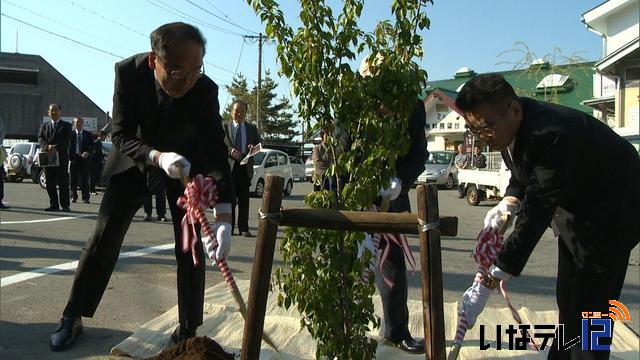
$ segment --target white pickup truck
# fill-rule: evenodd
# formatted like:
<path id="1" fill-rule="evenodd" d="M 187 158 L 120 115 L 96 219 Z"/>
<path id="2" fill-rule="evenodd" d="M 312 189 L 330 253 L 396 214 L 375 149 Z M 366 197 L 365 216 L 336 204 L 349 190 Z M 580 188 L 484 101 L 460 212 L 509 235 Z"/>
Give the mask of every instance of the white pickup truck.
<path id="1" fill-rule="evenodd" d="M 509 183 L 511 173 L 507 168 L 499 152 L 491 152 L 485 154 L 487 160 L 487 164 L 486 168 L 480 169 L 462 169 L 458 170 L 458 183 L 465 184 L 464 193 L 468 203 L 474 206 L 478 205 L 483 200 L 498 200 L 502 198 Z"/>

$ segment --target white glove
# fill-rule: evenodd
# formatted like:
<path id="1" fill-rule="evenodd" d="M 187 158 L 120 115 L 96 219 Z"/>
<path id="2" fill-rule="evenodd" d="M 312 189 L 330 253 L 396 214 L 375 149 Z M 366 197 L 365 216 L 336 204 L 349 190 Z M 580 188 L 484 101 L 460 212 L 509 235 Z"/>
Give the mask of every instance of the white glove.
<path id="1" fill-rule="evenodd" d="M 172 152 L 161 152 L 158 161 L 160 167 L 166 172 L 168 176 L 175 179 L 179 179 L 181 176 L 180 170 L 182 170 L 182 175 L 189 176 L 191 164 L 186 158 L 179 154 Z"/>
<path id="2" fill-rule="evenodd" d="M 217 222 L 214 226 L 213 230 L 216 235 L 217 243 L 218 245 L 216 249 L 214 249 L 214 241 L 208 236 L 203 236 L 202 239 L 205 249 L 205 250 L 211 261 L 216 262 L 220 259 L 227 258 L 230 253 L 231 247 L 231 225 L 226 222 Z"/>
<path id="3" fill-rule="evenodd" d="M 484 308 L 492 291 L 478 282 L 474 282 L 473 285 L 466 290 L 462 297 L 462 303 L 459 307 L 458 312 L 459 316 L 464 313 L 467 319 L 469 329 L 473 328 L 478 317 Z"/>
<path id="4" fill-rule="evenodd" d="M 500 268 L 494 264 L 489 268 L 489 273 L 495 278 L 506 281 L 507 280 L 511 279 L 513 276 Z"/>
<path id="5" fill-rule="evenodd" d="M 399 178 L 395 177 L 394 177 L 390 179 L 390 184 L 389 188 L 385 189 L 381 189 L 379 192 L 379 196 L 383 198 L 388 197 L 390 201 L 391 200 L 395 200 L 400 195 L 402 186 L 402 182 Z"/>
<path id="6" fill-rule="evenodd" d="M 369 262 L 366 267 L 371 271 L 373 271 L 375 267 L 375 259 L 376 255 L 372 237 L 369 233 L 365 233 L 365 238 L 358 248 L 358 259 L 364 262 L 365 254 L 365 250 L 369 250 L 371 257 Z"/>
<path id="7" fill-rule="evenodd" d="M 510 227 L 517 212 L 519 212 L 521 208 L 521 202 L 516 197 L 508 196 L 501 200 L 500 203 L 488 211 L 484 220 L 484 226 L 485 228 L 489 227 L 495 230 L 499 230 L 504 226 L 506 218 L 508 218 L 507 229 Z"/>

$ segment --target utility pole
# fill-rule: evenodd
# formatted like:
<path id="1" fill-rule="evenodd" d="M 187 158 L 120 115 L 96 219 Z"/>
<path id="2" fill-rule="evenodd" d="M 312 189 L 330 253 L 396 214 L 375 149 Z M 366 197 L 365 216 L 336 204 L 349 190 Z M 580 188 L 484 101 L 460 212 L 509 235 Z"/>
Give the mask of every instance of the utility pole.
<path id="1" fill-rule="evenodd" d="M 250 35 L 244 35 L 243 37 L 246 39 L 258 39 L 258 73 L 257 88 L 256 109 L 256 125 L 259 131 L 261 129 L 260 112 L 260 100 L 261 84 L 262 50 L 263 39 L 262 38 L 262 32 L 258 36 Z"/>

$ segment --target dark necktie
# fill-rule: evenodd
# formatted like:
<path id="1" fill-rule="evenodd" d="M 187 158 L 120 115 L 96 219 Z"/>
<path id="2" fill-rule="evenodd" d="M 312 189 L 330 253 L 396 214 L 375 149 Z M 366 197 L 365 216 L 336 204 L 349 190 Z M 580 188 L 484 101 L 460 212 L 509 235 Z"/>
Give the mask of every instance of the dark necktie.
<path id="1" fill-rule="evenodd" d="M 83 133 L 79 132 L 77 134 L 77 140 L 76 153 L 79 154 L 80 154 L 80 150 L 82 138 L 82 134 Z"/>
<path id="2" fill-rule="evenodd" d="M 242 152 L 242 146 L 241 131 L 241 127 L 239 124 L 236 129 L 236 133 L 234 139 L 234 149 L 235 147 L 238 151 Z"/>
<path id="3" fill-rule="evenodd" d="M 510 154 L 509 153 L 508 148 L 506 148 L 501 151 L 501 155 L 506 165 L 509 170 L 513 170 L 513 162 Z"/>

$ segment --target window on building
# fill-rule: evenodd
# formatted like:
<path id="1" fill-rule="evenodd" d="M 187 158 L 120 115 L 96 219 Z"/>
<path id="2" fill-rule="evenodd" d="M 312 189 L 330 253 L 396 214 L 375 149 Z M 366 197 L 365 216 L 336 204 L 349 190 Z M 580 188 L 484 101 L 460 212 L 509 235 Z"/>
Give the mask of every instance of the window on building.
<path id="1" fill-rule="evenodd" d="M 452 123 L 447 123 L 447 129 L 452 129 Z"/>
<path id="2" fill-rule="evenodd" d="M 444 125 L 446 124 L 443 123 L 439 123 L 439 129 L 443 129 L 446 127 Z"/>
<path id="3" fill-rule="evenodd" d="M 0 83 L 24 84 L 29 85 L 38 85 L 38 75 L 39 71 L 36 69 L 26 69 L 12 68 L 0 67 Z"/>
<path id="4" fill-rule="evenodd" d="M 454 125 L 454 129 L 459 129 L 460 128 L 460 124 L 459 123 L 455 123 Z"/>
<path id="5" fill-rule="evenodd" d="M 625 71 L 625 87 L 636 87 L 640 86 L 640 67 L 633 67 L 631 68 L 627 68 Z"/>

